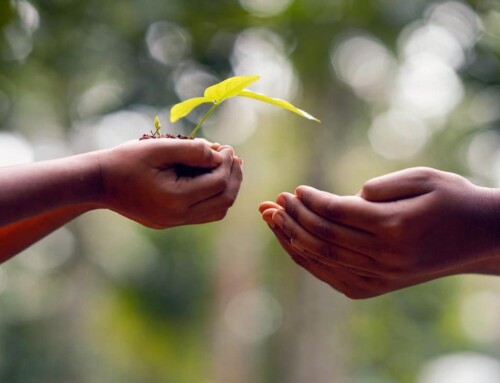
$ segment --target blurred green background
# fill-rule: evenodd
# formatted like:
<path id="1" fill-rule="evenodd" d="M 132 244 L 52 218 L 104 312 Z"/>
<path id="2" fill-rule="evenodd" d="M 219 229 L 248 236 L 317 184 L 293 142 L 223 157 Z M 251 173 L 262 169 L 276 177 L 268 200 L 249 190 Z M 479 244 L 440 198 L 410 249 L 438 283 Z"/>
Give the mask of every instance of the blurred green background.
<path id="1" fill-rule="evenodd" d="M 234 98 L 223 105 L 205 126 L 201 136 L 233 146 L 245 163 L 245 178 L 239 198 L 223 222 L 161 231 L 148 230 L 109 212 L 92 212 L 76 220 L 0 267 L 0 382 L 103 382 L 248 383 L 265 382 L 406 383 L 487 383 L 500 381 L 500 280 L 492 277 L 460 276 L 437 281 L 365 301 L 351 301 L 297 267 L 279 247 L 256 210 L 259 203 L 304 183 L 339 194 L 354 194 L 368 178 L 407 167 L 421 165 L 457 172 L 482 185 L 500 188 L 500 59 L 500 2 L 492 0 L 463 1 L 397 0 L 356 1 L 352 0 L 105 0 L 0 0 L 0 165 L 39 161 L 109 147 L 149 132 L 156 113 L 171 133 L 188 133 L 203 112 L 202 108 L 184 120 L 169 127 L 168 110 L 178 100 L 200 95 L 205 87 L 232 75 L 260 74 L 263 78 L 250 89 L 289 100 L 321 119 L 323 124 L 312 123 L 287 112 L 251 100 Z"/>

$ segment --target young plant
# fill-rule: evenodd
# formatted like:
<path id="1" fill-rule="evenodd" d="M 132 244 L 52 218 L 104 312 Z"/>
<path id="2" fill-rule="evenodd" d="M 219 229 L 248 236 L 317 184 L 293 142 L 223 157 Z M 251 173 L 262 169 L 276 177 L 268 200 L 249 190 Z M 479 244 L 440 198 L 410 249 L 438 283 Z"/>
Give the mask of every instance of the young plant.
<path id="1" fill-rule="evenodd" d="M 261 101 L 283 108 L 299 115 L 305 118 L 319 122 L 319 120 L 303 110 L 297 108 L 290 103 L 284 100 L 269 97 L 265 95 L 248 90 L 246 87 L 259 79 L 258 75 L 250 76 L 238 76 L 229 78 L 206 89 L 203 97 L 199 97 L 191 98 L 174 105 L 170 111 L 170 120 L 173 123 L 189 114 L 195 108 L 204 103 L 212 103 L 211 107 L 202 118 L 190 134 L 188 138 L 194 138 L 196 134 L 206 120 L 223 101 L 236 96 L 240 96 L 250 98 Z"/>
<path id="2" fill-rule="evenodd" d="M 161 129 L 161 124 L 159 119 L 157 115 L 154 120 L 154 122 L 155 132 L 153 133 L 152 134 L 153 137 L 160 137 L 161 135 L 160 131 Z"/>

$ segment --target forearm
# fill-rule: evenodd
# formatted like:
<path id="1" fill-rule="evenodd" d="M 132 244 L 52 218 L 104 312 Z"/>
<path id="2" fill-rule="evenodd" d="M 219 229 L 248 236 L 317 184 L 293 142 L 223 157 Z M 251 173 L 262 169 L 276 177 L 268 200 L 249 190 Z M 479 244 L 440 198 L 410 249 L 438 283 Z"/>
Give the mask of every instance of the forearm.
<path id="1" fill-rule="evenodd" d="M 94 152 L 60 159 L 31 164 L 0 168 L 0 227 L 43 214 L 60 208 L 89 203 L 99 203 L 101 185 L 98 152 Z"/>
<path id="2" fill-rule="evenodd" d="M 7 260 L 57 229 L 78 216 L 88 211 L 96 208 L 96 206 L 91 204 L 80 204 L 72 206 L 65 207 L 54 210 L 7 225 L 0 228 L 0 263 Z"/>

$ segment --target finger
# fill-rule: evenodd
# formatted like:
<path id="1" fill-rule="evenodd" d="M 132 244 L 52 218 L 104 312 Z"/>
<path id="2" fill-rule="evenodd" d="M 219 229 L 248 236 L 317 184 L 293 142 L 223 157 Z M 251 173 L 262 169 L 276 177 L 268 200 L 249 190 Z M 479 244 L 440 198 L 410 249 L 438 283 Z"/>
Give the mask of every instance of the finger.
<path id="1" fill-rule="evenodd" d="M 335 245 L 312 235 L 308 232 L 289 215 L 283 211 L 276 210 L 272 215 L 273 223 L 285 232 L 290 239 L 290 244 L 301 252 L 305 252 L 325 264 L 333 266 L 338 265 L 345 265 L 352 269 L 363 271 L 370 271 L 374 270 L 377 264 L 373 259 L 363 254 L 350 250 L 344 248 L 341 250 Z"/>
<path id="2" fill-rule="evenodd" d="M 379 202 L 386 202 L 413 197 L 419 195 L 425 194 L 433 190 L 433 179 L 436 174 L 436 170 L 430 168 L 418 167 L 403 170 L 374 178 L 366 182 L 359 194 L 363 198 L 370 201 Z"/>
<path id="3" fill-rule="evenodd" d="M 286 232 L 276 225 L 272 219 L 272 215 L 281 209 L 270 209 L 265 211 L 262 217 L 266 221 L 278 240 L 281 246 L 289 255 L 295 263 L 304 268 L 317 278 L 328 284 L 335 289 L 351 297 L 366 297 L 366 293 L 355 286 L 364 286 L 366 282 L 372 280 L 367 278 L 362 274 L 354 272 L 338 264 L 332 265 L 328 265 L 309 255 L 305 252 L 297 249 L 291 243 L 291 239 Z M 379 283 L 374 277 L 375 282 Z"/>
<path id="4" fill-rule="evenodd" d="M 175 139 L 161 139 L 159 140 L 147 140 L 141 141 L 146 145 L 150 145 L 153 151 L 152 162 L 152 166 L 159 168 L 169 167 L 174 164 L 181 164 L 192 167 L 212 169 L 220 165 L 222 161 L 219 151 L 211 148 L 211 145 L 208 141 L 199 139 L 187 140 Z"/>
<path id="5" fill-rule="evenodd" d="M 355 285 L 359 282 L 355 279 L 362 277 L 357 277 L 352 273 L 348 273 L 340 267 L 334 267 L 326 265 L 313 258 L 306 256 L 290 245 L 290 239 L 285 232 L 275 225 L 274 222 L 269 222 L 269 226 L 274 233 L 281 246 L 289 255 L 295 263 L 323 282 L 327 284 L 336 290 L 344 294 L 352 297 L 357 295 L 362 296 L 361 292 L 355 290 Z M 266 222 L 269 216 L 268 213 L 266 216 Z"/>
<path id="6" fill-rule="evenodd" d="M 196 203 L 217 195 L 225 191 L 228 186 L 230 176 L 233 162 L 233 153 L 232 149 L 225 149 L 219 153 L 222 158 L 222 163 L 210 172 L 204 173 L 195 177 L 181 177 L 176 180 L 175 191 L 179 198 L 184 198 L 188 206 L 194 205 Z M 171 186 L 170 184 L 168 193 L 172 193 Z"/>
<path id="7" fill-rule="evenodd" d="M 376 248 L 375 244 L 376 238 L 373 234 L 364 230 L 340 224 L 326 219 L 308 209 L 295 195 L 288 193 L 282 193 L 279 197 L 280 205 L 284 206 L 285 211 L 303 228 L 313 236 L 332 244 L 366 254 L 373 258 L 373 249 Z"/>
<path id="8" fill-rule="evenodd" d="M 375 232 L 377 226 L 387 218 L 390 212 L 384 205 L 367 201 L 359 196 L 341 196 L 318 190 L 308 186 L 299 186 L 295 192 L 300 201 L 310 210 L 322 217 L 332 222 L 371 232 Z"/>
<path id="9" fill-rule="evenodd" d="M 364 277 L 377 278 L 383 277 L 383 272 L 377 262 L 362 254 L 357 253 L 351 250 L 338 246 L 334 246 L 334 250 L 337 255 L 336 260 L 316 254 L 305 248 L 297 242 L 292 242 L 290 238 L 286 237 L 292 248 L 303 256 L 306 256 L 316 260 L 328 266 L 335 267 L 342 267 L 348 271 Z M 272 221 L 272 214 L 264 212 L 269 214 Z M 347 262 L 343 262 L 342 260 L 347 260 Z M 368 264 L 372 262 L 372 266 Z M 273 224 L 275 226 L 274 221 Z"/>
<path id="10" fill-rule="evenodd" d="M 222 210 L 226 210 L 234 204 L 240 189 L 243 177 L 241 165 L 240 161 L 233 161 L 226 189 L 218 194 L 197 202 L 189 208 L 194 212 L 198 211 L 207 212 L 217 212 Z"/>
<path id="11" fill-rule="evenodd" d="M 369 259 L 366 261 L 375 263 L 373 268 L 367 268 L 367 266 L 359 266 L 357 259 L 364 256 L 350 250 L 337 246 L 333 249 L 340 259 L 349 259 L 349 264 L 333 260 L 329 258 L 325 258 L 311 252 L 307 249 L 300 249 L 291 245 L 301 254 L 322 263 L 327 266 L 332 267 L 345 269 L 347 271 L 363 277 L 376 278 L 380 278 L 384 276 L 380 273 L 379 268 L 375 261 Z"/>
<path id="12" fill-rule="evenodd" d="M 259 206 L 259 209 L 260 213 L 264 213 L 264 211 L 271 209 L 279 209 L 283 208 L 274 202 L 268 201 L 264 201 L 266 202 L 262 202 Z"/>

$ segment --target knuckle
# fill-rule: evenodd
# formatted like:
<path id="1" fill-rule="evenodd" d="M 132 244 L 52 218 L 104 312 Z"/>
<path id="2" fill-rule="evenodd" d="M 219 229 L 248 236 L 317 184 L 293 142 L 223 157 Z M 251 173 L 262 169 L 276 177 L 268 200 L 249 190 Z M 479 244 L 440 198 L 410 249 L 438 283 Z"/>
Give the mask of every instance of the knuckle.
<path id="1" fill-rule="evenodd" d="M 415 182 L 421 185 L 429 186 L 430 187 L 434 185 L 436 179 L 439 175 L 439 172 L 435 169 L 427 167 L 417 167 L 413 169 L 413 177 Z"/>
<path id="2" fill-rule="evenodd" d="M 405 230 L 408 226 L 407 227 L 408 222 L 407 218 L 399 214 L 396 214 L 384 220 L 382 224 L 382 229 L 385 235 L 389 238 L 393 240 L 398 240 L 402 239 L 406 231 Z"/>

